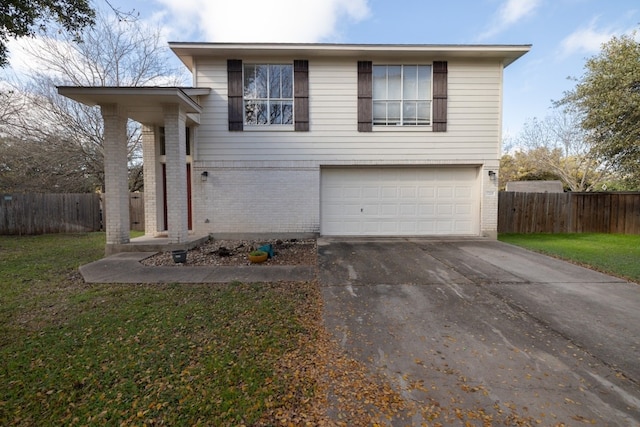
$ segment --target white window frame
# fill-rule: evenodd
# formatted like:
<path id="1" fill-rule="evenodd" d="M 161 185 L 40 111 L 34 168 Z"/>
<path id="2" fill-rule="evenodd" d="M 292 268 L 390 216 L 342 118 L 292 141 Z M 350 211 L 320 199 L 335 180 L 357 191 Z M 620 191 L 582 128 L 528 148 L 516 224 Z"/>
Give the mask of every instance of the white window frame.
<path id="1" fill-rule="evenodd" d="M 422 129 L 426 127 L 431 127 L 433 122 L 433 63 L 407 64 L 399 64 L 389 63 L 387 64 L 373 64 L 373 73 L 374 77 L 376 67 L 401 67 L 400 90 L 400 99 L 379 98 L 376 98 L 375 89 L 375 81 L 372 81 L 372 124 L 380 130 L 401 127 L 410 129 L 413 128 L 418 128 Z M 429 67 L 429 95 L 427 99 L 404 99 L 404 72 L 405 68 L 410 66 L 417 67 Z M 416 116 L 416 123 L 405 123 L 404 114 L 404 102 L 427 102 L 429 115 L 426 123 L 419 123 L 419 120 Z M 399 103 L 400 107 L 400 114 L 399 121 L 389 121 L 388 112 L 389 103 Z M 384 122 L 380 121 L 376 121 L 375 110 L 375 103 L 385 103 L 387 108 L 386 116 Z M 387 74 L 387 88 L 388 86 L 388 72 Z"/>
<path id="2" fill-rule="evenodd" d="M 243 99 L 243 122 L 246 130 L 257 129 L 264 130 L 268 129 L 275 130 L 291 130 L 295 127 L 294 82 L 294 71 L 292 63 L 267 63 L 261 62 L 259 63 L 243 63 L 243 77 L 242 81 Z M 245 74 L 248 67 L 257 67 L 262 66 L 267 67 L 268 73 L 271 66 L 286 66 L 290 68 L 291 84 L 291 97 L 271 97 L 269 80 L 269 73 L 267 76 L 267 97 L 248 97 L 245 85 L 246 81 Z M 268 117 L 273 103 L 290 103 L 291 107 L 291 119 L 290 123 L 279 124 L 267 122 L 265 123 L 255 123 L 247 120 L 247 104 L 252 102 L 265 102 L 267 114 Z M 282 89 L 282 79 L 280 82 L 280 89 Z"/>

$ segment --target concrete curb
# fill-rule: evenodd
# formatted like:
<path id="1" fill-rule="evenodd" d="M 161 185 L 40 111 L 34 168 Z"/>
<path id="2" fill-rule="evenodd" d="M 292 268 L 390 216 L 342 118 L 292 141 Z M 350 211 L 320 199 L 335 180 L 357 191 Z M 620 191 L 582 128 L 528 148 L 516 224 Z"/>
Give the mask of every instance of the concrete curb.
<path id="1" fill-rule="evenodd" d="M 316 276 L 316 266 L 207 266 L 143 266 L 140 261 L 154 254 L 156 252 L 122 252 L 82 266 L 78 268 L 86 283 L 227 283 L 235 281 L 248 282 L 308 281 L 314 280 Z"/>

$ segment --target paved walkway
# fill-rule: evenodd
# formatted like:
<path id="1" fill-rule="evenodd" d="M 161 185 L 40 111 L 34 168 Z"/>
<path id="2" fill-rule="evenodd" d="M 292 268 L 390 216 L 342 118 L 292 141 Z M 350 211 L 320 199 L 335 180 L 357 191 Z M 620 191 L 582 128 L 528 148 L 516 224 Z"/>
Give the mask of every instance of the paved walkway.
<path id="1" fill-rule="evenodd" d="M 316 276 L 316 266 L 266 266 L 262 265 L 240 266 L 144 266 L 139 262 L 157 252 L 123 252 L 102 259 L 80 267 L 80 272 L 87 283 L 226 283 L 235 281 L 248 282 L 306 281 L 313 280 Z"/>

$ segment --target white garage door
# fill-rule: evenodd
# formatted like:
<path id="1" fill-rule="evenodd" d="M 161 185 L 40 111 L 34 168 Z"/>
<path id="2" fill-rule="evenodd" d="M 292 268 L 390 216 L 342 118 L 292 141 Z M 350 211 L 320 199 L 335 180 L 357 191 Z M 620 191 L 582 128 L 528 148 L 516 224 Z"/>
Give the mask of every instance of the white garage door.
<path id="1" fill-rule="evenodd" d="M 322 169 L 321 182 L 321 235 L 387 235 L 479 235 L 479 181 L 477 168 L 442 167 L 438 168 L 330 168 Z"/>

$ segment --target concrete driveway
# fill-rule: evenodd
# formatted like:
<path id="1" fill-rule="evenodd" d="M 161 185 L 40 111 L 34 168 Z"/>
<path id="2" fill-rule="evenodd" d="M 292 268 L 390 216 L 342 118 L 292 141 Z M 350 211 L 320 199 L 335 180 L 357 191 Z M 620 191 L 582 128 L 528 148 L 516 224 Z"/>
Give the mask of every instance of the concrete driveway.
<path id="1" fill-rule="evenodd" d="M 495 425 L 577 425 L 630 426 L 640 425 L 640 286 L 606 275 L 496 241 L 481 239 L 341 239 L 323 238 L 318 241 L 320 276 L 325 307 L 325 323 L 346 351 L 375 371 L 385 374 L 406 399 L 414 403 L 414 410 L 397 416 L 392 425 L 432 425 L 437 422 L 447 425 L 482 425 L 481 419 L 491 419 Z"/>

